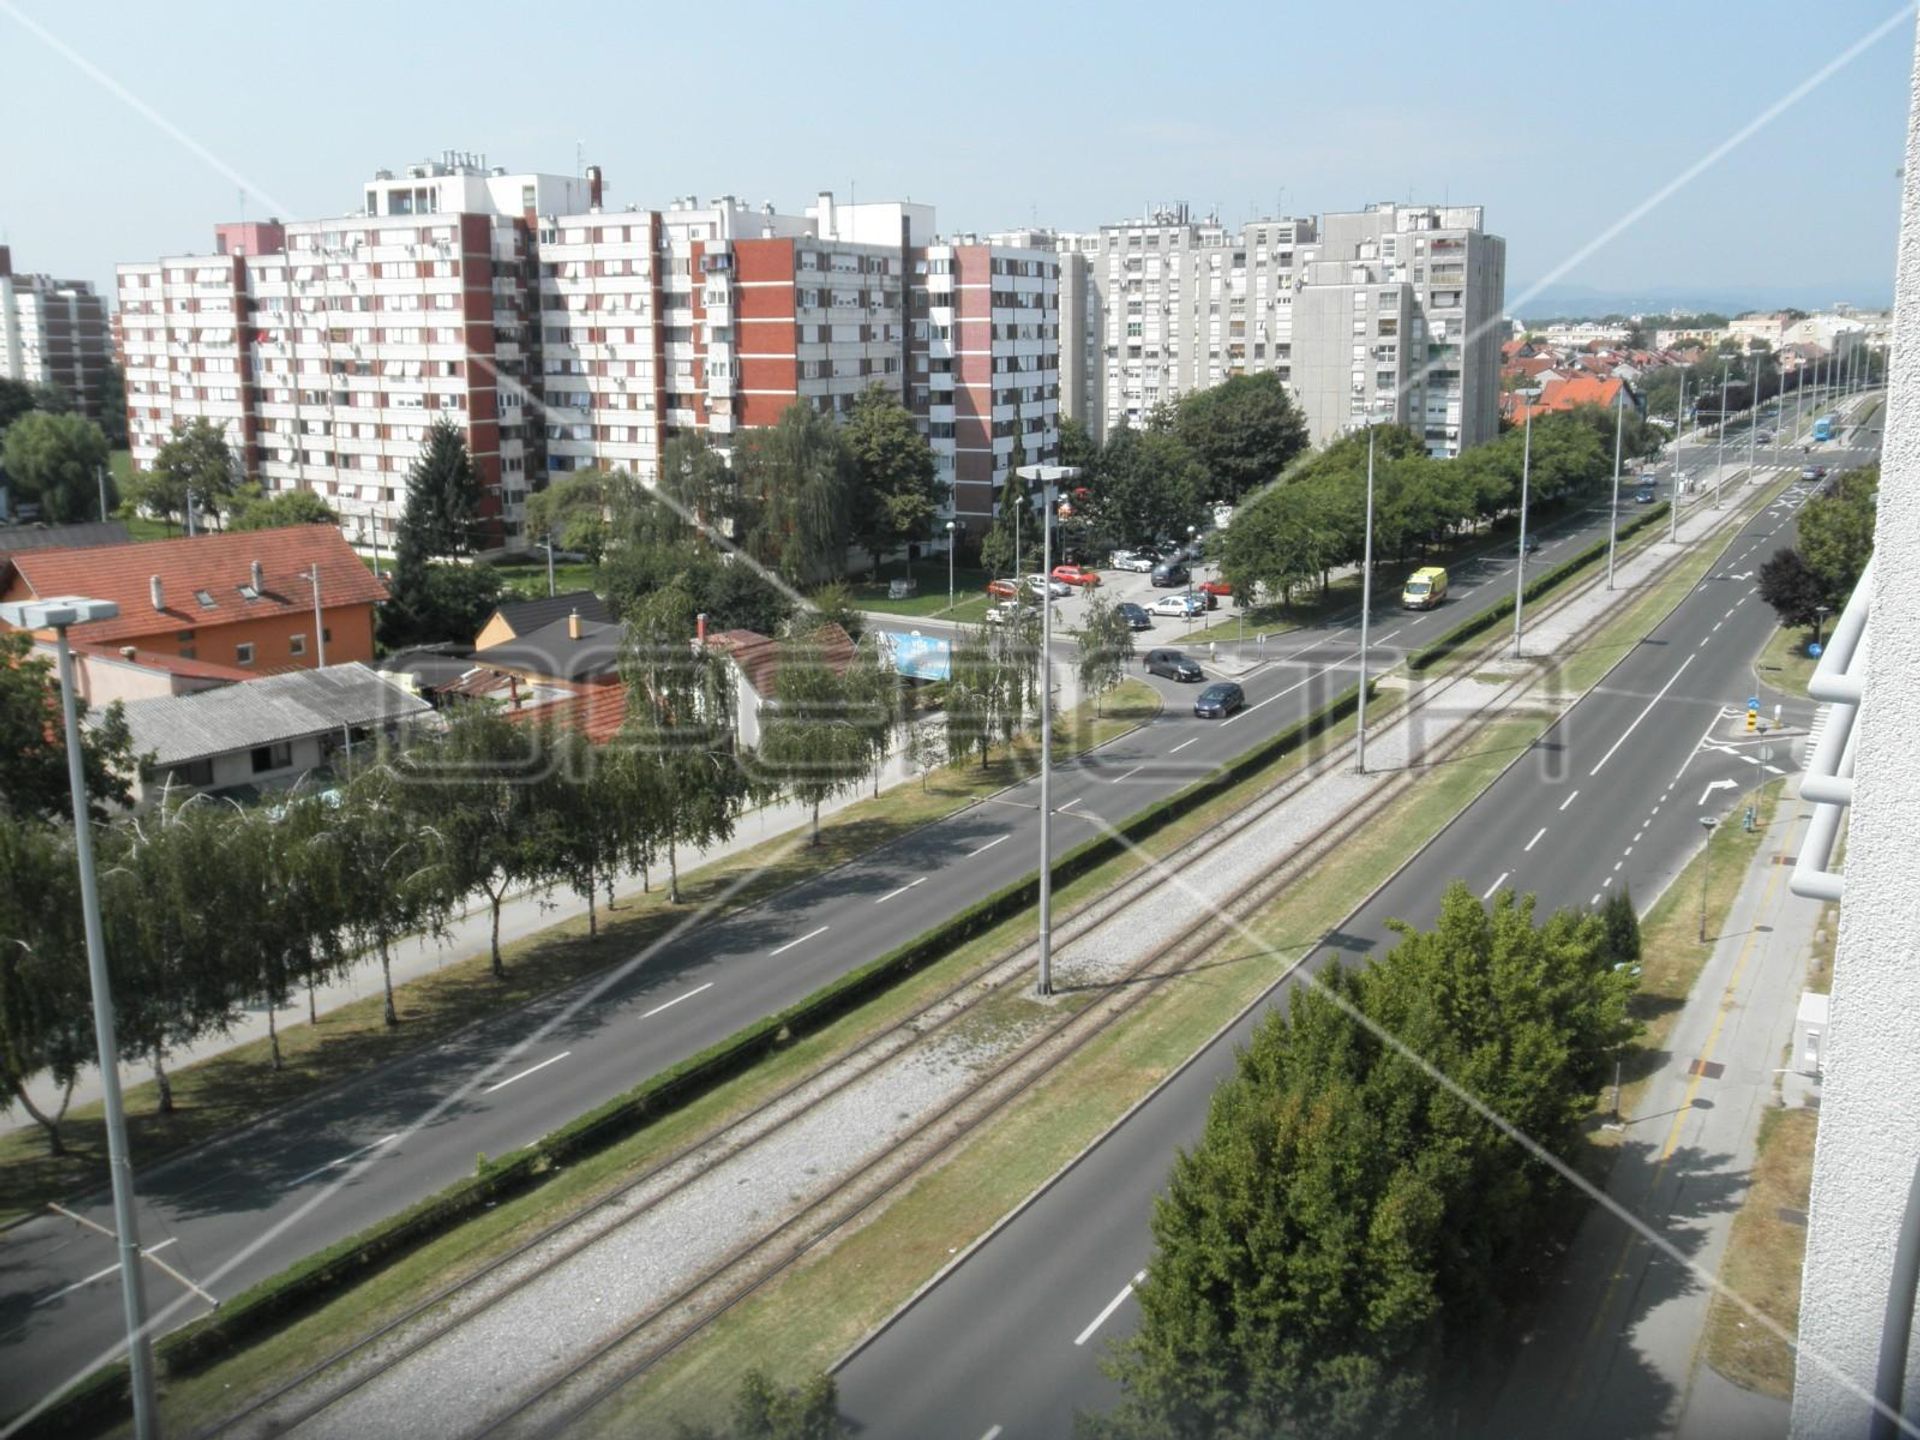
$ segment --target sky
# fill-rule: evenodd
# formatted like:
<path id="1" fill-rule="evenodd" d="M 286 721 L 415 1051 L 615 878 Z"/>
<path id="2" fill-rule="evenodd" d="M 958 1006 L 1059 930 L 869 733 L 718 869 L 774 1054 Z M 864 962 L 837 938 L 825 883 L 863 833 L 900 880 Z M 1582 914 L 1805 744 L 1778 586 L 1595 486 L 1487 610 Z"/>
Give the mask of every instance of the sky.
<path id="1" fill-rule="evenodd" d="M 1216 4 L 880 3 L 523 3 L 338 0 L 288 8 L 234 0 L 0 0 L 0 242 L 12 245 L 15 267 L 110 283 L 115 262 L 210 250 L 214 223 L 233 218 L 319 218 L 349 211 L 371 173 L 458 148 L 512 169 L 573 173 L 581 155 L 606 173 L 609 206 L 665 207 L 675 195 L 730 193 L 797 213 L 819 192 L 934 203 L 944 232 L 1040 225 L 1087 229 L 1178 200 L 1231 222 L 1400 200 L 1484 204 L 1487 228 L 1507 238 L 1509 307 L 1540 283 L 1603 295 L 1763 293 L 1794 303 L 1890 301 L 1915 18 L 1884 0 L 1629 0 L 1609 6 L 1452 0 L 1348 6 L 1255 0 Z"/>

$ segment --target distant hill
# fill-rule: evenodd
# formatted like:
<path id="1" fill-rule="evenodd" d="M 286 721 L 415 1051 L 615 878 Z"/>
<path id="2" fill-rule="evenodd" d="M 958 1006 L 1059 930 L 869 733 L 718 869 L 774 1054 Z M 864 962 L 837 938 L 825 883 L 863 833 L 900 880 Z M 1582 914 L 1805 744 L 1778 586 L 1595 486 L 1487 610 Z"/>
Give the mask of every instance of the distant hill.
<path id="1" fill-rule="evenodd" d="M 1641 291 L 1606 291 L 1574 284 L 1555 283 L 1528 297 L 1526 285 L 1509 286 L 1508 313 L 1536 323 L 1552 319 L 1596 318 L 1610 314 L 1659 313 L 1677 309 L 1684 312 L 1717 312 L 1731 315 L 1748 311 L 1793 307 L 1815 312 L 1838 302 L 1846 302 L 1863 309 L 1879 309 L 1891 306 L 1891 292 L 1882 286 L 1783 285 L 1778 287 L 1656 287 Z"/>

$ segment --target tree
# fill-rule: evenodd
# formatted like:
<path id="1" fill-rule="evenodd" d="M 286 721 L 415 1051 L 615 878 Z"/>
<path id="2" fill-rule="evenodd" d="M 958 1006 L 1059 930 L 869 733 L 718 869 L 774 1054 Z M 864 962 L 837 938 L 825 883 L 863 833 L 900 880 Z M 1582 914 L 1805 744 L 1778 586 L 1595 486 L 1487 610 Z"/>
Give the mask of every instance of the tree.
<path id="1" fill-rule="evenodd" d="M 460 426 L 443 416 L 431 425 L 420 452 L 409 469 L 406 500 L 396 551 L 396 573 L 413 562 L 464 556 L 476 547 L 480 524 L 480 482 Z"/>
<path id="2" fill-rule="evenodd" d="M 600 468 L 573 470 L 550 480 L 546 487 L 528 496 L 525 508 L 525 533 L 530 537 L 549 537 L 557 548 L 583 554 L 596 565 L 606 550 L 609 524 L 607 516 L 612 497 L 621 483 Z"/>
<path id="3" fill-rule="evenodd" d="M 34 412 L 22 416 L 9 425 L 0 444 L 0 460 L 14 490 L 15 502 L 37 503 L 42 519 L 60 524 L 100 518 L 101 477 L 108 463 L 108 447 L 99 427 L 80 415 Z M 117 503 L 110 477 L 106 482 L 108 509 Z"/>
<path id="4" fill-rule="evenodd" d="M 33 388 L 24 382 L 0 375 L 0 435 L 17 419 L 35 410 L 35 398 Z"/>
<path id="5" fill-rule="evenodd" d="M 1851 594 L 1872 553 L 1877 513 L 1879 466 L 1871 465 L 1845 472 L 1801 508 L 1798 525 L 1798 548 L 1809 570 L 1819 577 L 1831 604 L 1842 605 Z"/>
<path id="6" fill-rule="evenodd" d="M 772 705 L 765 711 L 756 760 L 760 768 L 791 796 L 811 809 L 810 844 L 818 845 L 820 805 L 860 783 L 872 760 L 870 741 L 843 674 L 835 672 L 812 633 L 782 642 Z"/>
<path id="7" fill-rule="evenodd" d="M 854 654 L 842 682 L 847 700 L 850 720 L 865 746 L 875 797 L 879 794 L 881 776 L 894 747 L 894 740 L 910 720 L 910 699 L 903 681 L 889 654 L 874 637 L 856 638 Z M 823 612 L 823 622 L 834 618 Z"/>
<path id="8" fill-rule="evenodd" d="M 498 573 L 489 567 L 467 564 L 433 564 L 406 571 L 394 569 L 391 598 L 379 608 L 378 621 L 380 642 L 388 651 L 414 644 L 449 640 L 470 641 L 497 605 L 504 588 Z"/>
<path id="9" fill-rule="evenodd" d="M 71 807 L 62 707 L 53 661 L 35 651 L 31 633 L 0 632 L 0 811 L 24 818 L 50 819 L 69 816 Z M 82 728 L 81 749 L 91 813 L 98 820 L 131 802 L 131 781 L 138 767 L 121 703 L 108 704 L 95 721 Z"/>
<path id="10" fill-rule="evenodd" d="M 1173 431 L 1206 472 L 1209 481 L 1207 493 L 1212 500 L 1232 502 L 1276 478 L 1290 462 L 1308 448 L 1306 419 L 1292 402 L 1277 371 L 1262 371 L 1230 378 L 1220 384 L 1182 396 L 1176 406 Z"/>
<path id="11" fill-rule="evenodd" d="M 846 447 L 834 423 L 803 400 L 788 406 L 774 426 L 747 431 L 741 442 L 739 466 L 743 487 L 756 517 L 748 542 L 749 553 L 794 585 L 813 585 L 839 574 L 845 565 L 851 519 L 855 470 Z"/>
<path id="12" fill-rule="evenodd" d="M 829 1374 L 816 1374 L 798 1387 L 784 1388 L 774 1383 L 765 1372 L 756 1368 L 745 1375 L 735 1400 L 731 1427 L 723 1431 L 710 1426 L 675 1425 L 675 1440 L 843 1440 L 850 1432 L 839 1416 L 835 1383 Z"/>
<path id="13" fill-rule="evenodd" d="M 851 537 L 867 550 L 876 576 L 882 556 L 913 541 L 928 539 L 932 521 L 943 499 L 930 446 L 916 428 L 912 417 L 894 394 L 876 382 L 858 397 L 841 435 L 852 462 L 853 493 L 849 521 Z"/>
<path id="14" fill-rule="evenodd" d="M 91 1003 L 80 914 L 76 862 L 69 829 L 0 812 L 0 944 L 0 1082 L 5 1089 L 3 1109 L 17 1103 L 44 1132 L 51 1155 L 66 1154 L 61 1128 L 80 1070 L 93 1055 Z M 29 1080 L 47 1072 L 63 1094 L 56 1109 L 42 1109 L 27 1088 Z"/>
<path id="15" fill-rule="evenodd" d="M 117 450 L 128 448 L 127 412 L 124 371 L 118 362 L 109 360 L 102 373 L 98 397 L 99 424 L 110 448 Z M 4 428 L 4 422 L 0 422 L 0 428 Z"/>
<path id="16" fill-rule="evenodd" d="M 731 549 L 749 533 L 751 515 L 736 476 L 703 430 L 676 434 L 663 447 L 657 498 L 673 522 L 672 533 L 657 537 L 677 543 L 687 537 L 703 552 Z"/>
<path id="17" fill-rule="evenodd" d="M 1117 428 L 1103 449 L 1090 503 L 1095 530 L 1110 543 L 1139 546 L 1176 538 L 1185 542 L 1190 527 L 1198 527 L 1206 517 L 1202 497 L 1208 483 L 1205 469 L 1177 436 L 1157 430 L 1141 430 L 1123 425 Z"/>
<path id="18" fill-rule="evenodd" d="M 1833 608 L 1825 582 L 1807 565 L 1799 550 L 1783 546 L 1762 564 L 1758 573 L 1758 587 L 1761 598 L 1775 611 L 1782 626 L 1812 626 L 1819 617 L 1819 607 Z"/>
<path id="19" fill-rule="evenodd" d="M 1094 697 L 1098 717 L 1104 693 L 1120 683 L 1134 654 L 1134 631 L 1115 603 L 1096 591 L 1088 599 L 1078 637 L 1077 669 L 1081 694 Z"/>
<path id="20" fill-rule="evenodd" d="M 1016 435 L 1005 479 L 999 493 L 992 523 L 979 545 L 980 561 L 992 575 L 1014 577 L 1027 572 L 1028 558 L 1037 549 L 1039 536 L 1033 501 L 1035 492 L 1020 471 L 1027 463 L 1022 438 Z"/>
<path id="21" fill-rule="evenodd" d="M 169 439 L 160 446 L 150 470 L 134 479 L 131 497 L 136 506 L 170 523 L 191 513 L 199 521 L 216 520 L 231 507 L 231 501 L 240 484 L 224 429 L 202 416 L 187 422 L 175 422 Z"/>
<path id="22" fill-rule="evenodd" d="M 425 799 L 406 793 L 407 776 L 393 754 L 377 753 L 349 771 L 326 850 L 317 843 L 307 863 L 317 868 L 331 860 L 343 901 L 342 926 L 356 952 L 373 951 L 382 969 L 385 1025 L 396 1028 L 400 1022 L 391 979 L 391 945 L 402 936 L 422 928 L 439 930 L 457 897 L 445 878 L 444 835 L 430 824 L 417 824 Z"/>
<path id="23" fill-rule="evenodd" d="M 339 516 L 318 494 L 307 490 L 289 490 L 267 495 L 256 486 L 250 486 L 235 494 L 230 525 L 234 531 L 264 530 L 303 524 L 340 524 Z"/>
<path id="24" fill-rule="evenodd" d="M 1062 415 L 1059 421 L 1059 462 L 1062 466 L 1090 470 L 1098 464 L 1099 446 L 1088 433 L 1084 424 L 1074 416 Z"/>

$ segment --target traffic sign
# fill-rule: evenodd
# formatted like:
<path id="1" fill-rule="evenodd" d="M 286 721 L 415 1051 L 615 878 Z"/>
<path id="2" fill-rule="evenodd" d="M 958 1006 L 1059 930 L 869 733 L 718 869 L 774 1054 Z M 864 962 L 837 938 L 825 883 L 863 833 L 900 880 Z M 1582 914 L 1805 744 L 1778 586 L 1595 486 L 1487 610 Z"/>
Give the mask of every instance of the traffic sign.
<path id="1" fill-rule="evenodd" d="M 1806 652 L 1810 658 L 1819 658 L 1823 652 L 1823 646 L 1818 642 L 1810 642 L 1806 648 Z"/>

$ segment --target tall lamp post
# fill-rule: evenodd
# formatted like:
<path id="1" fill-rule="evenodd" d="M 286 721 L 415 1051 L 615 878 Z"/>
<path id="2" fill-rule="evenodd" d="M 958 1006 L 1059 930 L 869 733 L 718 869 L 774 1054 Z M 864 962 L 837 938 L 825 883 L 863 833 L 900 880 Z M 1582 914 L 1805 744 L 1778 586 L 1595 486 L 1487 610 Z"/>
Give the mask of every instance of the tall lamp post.
<path id="1" fill-rule="evenodd" d="M 1515 659 L 1520 656 L 1522 644 L 1528 507 L 1530 479 L 1531 429 L 1532 406 L 1528 407 L 1526 415 L 1523 447 L 1523 469 L 1519 516 L 1519 551 L 1516 569 L 1513 642 Z"/>
<path id="2" fill-rule="evenodd" d="M 1615 558 L 1617 543 L 1617 523 L 1623 448 L 1623 431 L 1626 395 L 1619 396 L 1622 403 L 1616 405 L 1616 435 L 1609 528 L 1608 571 L 1608 590 L 1614 589 Z"/>
<path id="3" fill-rule="evenodd" d="M 1717 440 L 1714 494 L 1714 508 L 1718 510 L 1721 506 L 1721 488 L 1723 476 L 1725 432 L 1727 421 L 1727 403 L 1730 374 L 1730 360 L 1723 362 L 1723 380 L 1720 401 Z"/>
<path id="4" fill-rule="evenodd" d="M 147 1333 L 142 1259 L 117 1059 L 114 1013 L 102 931 L 77 710 L 74 668 L 67 632 L 72 625 L 109 620 L 119 615 L 116 603 L 77 595 L 0 604 L 0 620 L 26 631 L 55 630 L 64 728 L 98 1064 L 102 1081 L 109 1164 L 136 1435 L 142 1440 L 158 1436 L 151 1343 Z"/>
<path id="5" fill-rule="evenodd" d="M 1360 636 L 1360 664 L 1356 735 L 1357 739 L 1356 770 L 1364 775 L 1366 768 L 1366 710 L 1368 694 L 1368 656 L 1371 598 L 1372 549 L 1375 488 L 1375 426 L 1370 424 L 1368 434 L 1368 450 L 1365 525 L 1363 548 L 1363 585 Z"/>
<path id="6" fill-rule="evenodd" d="M 1051 697 L 1051 595 L 1044 589 L 1041 594 L 1042 616 L 1040 786 L 1040 848 L 1038 882 L 1038 966 L 1035 994 L 1045 997 L 1052 994 L 1051 955 Z M 1042 486 L 1043 575 L 1051 579 L 1051 547 L 1055 486 L 1062 481 L 1077 480 L 1082 473 L 1080 467 L 1033 465 L 1020 467 L 1017 473 L 1025 480 L 1038 481 Z"/>
<path id="7" fill-rule="evenodd" d="M 1711 836 L 1718 822 L 1714 817 L 1702 817 L 1699 822 L 1707 833 L 1708 843 L 1702 854 L 1702 884 L 1700 898 L 1698 937 L 1703 944 L 1707 939 L 1707 909 L 1708 879 L 1710 872 L 1711 850 Z"/>

